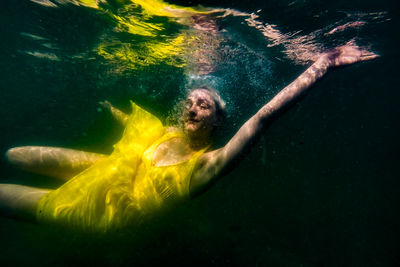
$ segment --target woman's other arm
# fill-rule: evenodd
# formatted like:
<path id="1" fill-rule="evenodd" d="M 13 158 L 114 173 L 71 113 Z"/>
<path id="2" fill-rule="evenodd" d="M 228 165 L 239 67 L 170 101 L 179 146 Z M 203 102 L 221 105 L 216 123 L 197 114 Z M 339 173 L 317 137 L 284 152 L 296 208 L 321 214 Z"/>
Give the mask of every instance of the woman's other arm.
<path id="1" fill-rule="evenodd" d="M 125 126 L 129 118 L 129 115 L 120 110 L 116 108 L 108 101 L 100 101 L 99 104 L 104 108 L 110 112 L 115 119 L 123 125 Z"/>

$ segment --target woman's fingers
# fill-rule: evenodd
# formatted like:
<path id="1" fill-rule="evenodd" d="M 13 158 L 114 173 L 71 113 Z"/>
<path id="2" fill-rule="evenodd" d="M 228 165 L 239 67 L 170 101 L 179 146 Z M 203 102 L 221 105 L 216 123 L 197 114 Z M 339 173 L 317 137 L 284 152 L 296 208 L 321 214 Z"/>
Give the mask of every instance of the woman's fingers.
<path id="1" fill-rule="evenodd" d="M 371 60 L 379 57 L 379 55 L 367 50 L 362 50 L 361 53 L 360 60 L 363 61 Z"/>
<path id="2" fill-rule="evenodd" d="M 105 100 L 106 101 L 100 101 L 98 102 L 99 104 L 100 105 L 104 108 L 110 109 L 112 105 L 111 104 L 109 101 Z"/>
<path id="3" fill-rule="evenodd" d="M 342 46 L 340 46 L 331 51 L 330 54 L 331 61 L 332 66 L 341 66 L 355 63 L 361 61 L 365 61 L 374 59 L 380 56 L 368 50 L 364 49 L 362 49 L 358 46 L 356 44 L 354 40 L 350 40 L 346 45 Z"/>

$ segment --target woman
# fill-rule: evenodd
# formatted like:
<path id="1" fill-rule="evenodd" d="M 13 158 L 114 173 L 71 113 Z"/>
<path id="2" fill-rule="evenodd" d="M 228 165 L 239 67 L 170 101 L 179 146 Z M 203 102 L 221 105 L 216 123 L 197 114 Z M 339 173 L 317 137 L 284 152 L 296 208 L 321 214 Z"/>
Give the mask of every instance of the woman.
<path id="1" fill-rule="evenodd" d="M 60 224 L 87 231 L 108 231 L 122 228 L 137 224 L 181 201 L 196 196 L 207 189 L 220 177 L 230 171 L 274 119 L 332 67 L 342 66 L 360 61 L 376 58 L 376 54 L 361 49 L 352 42 L 319 56 L 318 60 L 295 80 L 276 95 L 242 126 L 226 145 L 219 149 L 209 151 L 212 133 L 221 122 L 224 107 L 224 103 L 216 92 L 207 88 L 198 88 L 191 91 L 186 100 L 186 107 L 183 118 L 184 126 L 182 131 L 164 127 L 157 118 L 132 103 L 133 112 L 129 117 L 106 102 L 102 104 L 109 108 L 114 116 L 127 126 L 122 137 L 114 147 L 114 152 L 109 156 L 59 148 L 27 147 L 10 149 L 7 153 L 9 161 L 31 171 L 66 178 L 74 176 L 58 189 L 53 191 L 17 185 L 0 185 L 0 204 L 3 212 L 20 217 L 28 217 L 42 222 Z"/>

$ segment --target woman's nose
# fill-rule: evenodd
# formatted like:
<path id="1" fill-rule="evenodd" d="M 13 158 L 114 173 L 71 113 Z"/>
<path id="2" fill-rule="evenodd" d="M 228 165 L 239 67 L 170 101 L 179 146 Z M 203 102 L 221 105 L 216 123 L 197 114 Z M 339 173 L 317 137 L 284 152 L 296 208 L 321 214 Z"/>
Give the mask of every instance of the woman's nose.
<path id="1" fill-rule="evenodd" d="M 188 109 L 190 110 L 188 110 L 190 115 L 195 115 L 197 111 L 196 107 L 197 106 L 193 105 Z"/>

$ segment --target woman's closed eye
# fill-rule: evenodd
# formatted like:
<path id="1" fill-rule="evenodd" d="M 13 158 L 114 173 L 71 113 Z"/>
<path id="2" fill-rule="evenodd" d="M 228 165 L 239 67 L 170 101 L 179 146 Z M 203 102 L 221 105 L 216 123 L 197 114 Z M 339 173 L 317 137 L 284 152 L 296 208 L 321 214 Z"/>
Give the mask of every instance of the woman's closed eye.
<path id="1" fill-rule="evenodd" d="M 201 109 L 208 109 L 209 107 L 209 105 L 205 103 L 201 103 L 200 106 Z"/>

